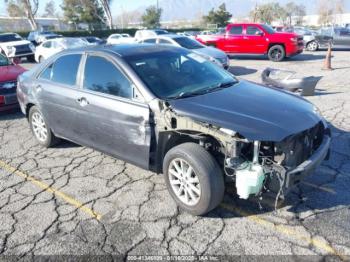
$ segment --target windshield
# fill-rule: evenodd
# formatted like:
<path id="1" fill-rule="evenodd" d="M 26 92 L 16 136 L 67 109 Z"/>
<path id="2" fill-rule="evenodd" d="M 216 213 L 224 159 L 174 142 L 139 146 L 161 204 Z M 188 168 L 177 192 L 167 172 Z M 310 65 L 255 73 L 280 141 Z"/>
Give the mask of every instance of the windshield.
<path id="1" fill-rule="evenodd" d="M 85 46 L 88 44 L 81 39 L 77 38 L 66 38 L 59 41 L 67 48 L 73 48 L 78 47 Z"/>
<path id="2" fill-rule="evenodd" d="M 216 89 L 229 87 L 238 82 L 232 75 L 211 62 L 194 53 L 179 49 L 163 49 L 156 52 L 151 52 L 140 55 L 130 56 L 125 57 L 125 59 L 147 86 L 158 98 L 165 99 L 175 99 L 204 94 L 210 92 L 214 92 Z"/>
<path id="3" fill-rule="evenodd" d="M 9 42 L 16 41 L 20 41 L 23 39 L 17 34 L 3 34 L 5 35 L 0 35 L 0 42 Z"/>
<path id="4" fill-rule="evenodd" d="M 172 39 L 177 42 L 180 46 L 185 48 L 188 49 L 197 49 L 204 48 L 204 46 L 197 41 L 189 38 L 187 37 L 180 37 Z"/>
<path id="5" fill-rule="evenodd" d="M 6 66 L 10 65 L 10 63 L 8 59 L 4 56 L 0 54 L 0 66 Z"/>
<path id="6" fill-rule="evenodd" d="M 275 32 L 275 31 L 271 26 L 264 24 L 260 25 L 263 27 L 265 31 L 266 31 L 270 34 L 274 34 Z"/>

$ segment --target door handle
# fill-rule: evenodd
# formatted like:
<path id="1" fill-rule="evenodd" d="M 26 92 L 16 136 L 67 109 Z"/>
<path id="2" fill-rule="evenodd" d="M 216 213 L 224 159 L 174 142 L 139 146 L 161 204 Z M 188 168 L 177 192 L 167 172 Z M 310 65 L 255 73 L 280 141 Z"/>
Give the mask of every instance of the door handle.
<path id="1" fill-rule="evenodd" d="M 80 97 L 82 98 L 78 98 L 77 101 L 80 105 L 80 106 L 84 107 L 88 105 L 89 103 L 89 101 L 84 97 Z"/>

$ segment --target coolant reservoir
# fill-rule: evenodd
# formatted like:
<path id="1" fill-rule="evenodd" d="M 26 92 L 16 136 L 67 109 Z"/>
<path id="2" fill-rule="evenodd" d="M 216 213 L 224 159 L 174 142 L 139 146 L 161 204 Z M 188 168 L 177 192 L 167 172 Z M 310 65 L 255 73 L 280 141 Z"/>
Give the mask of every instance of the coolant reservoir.
<path id="1" fill-rule="evenodd" d="M 241 199 L 248 199 L 249 195 L 253 194 L 257 194 L 261 189 L 263 185 L 264 178 L 264 174 L 262 166 L 258 164 L 251 164 L 253 165 L 248 165 L 248 167 L 244 169 L 240 170 L 236 170 L 236 185 L 237 193 Z"/>

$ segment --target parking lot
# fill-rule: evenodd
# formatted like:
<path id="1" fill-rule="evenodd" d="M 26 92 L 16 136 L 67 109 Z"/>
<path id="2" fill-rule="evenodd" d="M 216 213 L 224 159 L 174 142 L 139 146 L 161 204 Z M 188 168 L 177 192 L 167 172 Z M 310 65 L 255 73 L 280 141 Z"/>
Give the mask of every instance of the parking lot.
<path id="1" fill-rule="evenodd" d="M 273 200 L 263 198 L 261 210 L 256 202 L 239 200 L 231 188 L 227 188 L 224 203 L 204 217 L 192 216 L 178 209 L 167 190 L 162 176 L 148 172 L 88 148 L 65 142 L 53 148 L 45 149 L 38 146 L 23 115 L 19 112 L 1 113 L 0 119 L 0 254 L 21 256 L 28 255 L 130 255 L 299 255 L 303 257 L 289 257 L 296 260 L 322 259 L 327 255 L 336 260 L 350 260 L 350 120 L 350 68 L 349 51 L 334 51 L 332 61 L 333 71 L 321 71 L 326 51 L 307 52 L 280 63 L 274 63 L 260 57 L 232 57 L 230 71 L 241 78 L 261 83 L 260 77 L 262 70 L 268 67 L 292 70 L 301 76 L 317 76 L 322 77 L 317 86 L 316 96 L 306 98 L 314 103 L 322 112 L 332 129 L 333 138 L 330 158 L 290 194 L 284 203 L 280 203 L 277 213 L 273 211 Z M 23 64 L 30 69 L 34 64 Z"/>

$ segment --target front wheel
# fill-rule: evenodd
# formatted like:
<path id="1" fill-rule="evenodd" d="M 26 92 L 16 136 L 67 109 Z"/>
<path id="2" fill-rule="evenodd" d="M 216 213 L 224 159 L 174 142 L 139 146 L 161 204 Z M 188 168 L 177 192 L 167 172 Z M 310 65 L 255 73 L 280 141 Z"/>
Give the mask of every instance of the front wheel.
<path id="1" fill-rule="evenodd" d="M 171 149 L 165 156 L 163 164 L 163 170 L 167 187 L 172 197 L 182 209 L 194 215 L 202 215 L 207 213 L 219 205 L 223 199 L 224 193 L 224 180 L 222 172 L 214 157 L 202 147 L 194 143 L 185 143 Z"/>
<path id="2" fill-rule="evenodd" d="M 275 45 L 271 47 L 270 48 L 268 52 L 268 56 L 269 60 L 273 61 L 274 62 L 278 62 L 282 61 L 285 57 L 285 51 L 283 46 L 279 45 Z"/>
<path id="3" fill-rule="evenodd" d="M 318 50 L 319 48 L 319 46 L 317 42 L 316 41 L 312 41 L 306 45 L 306 49 L 309 51 L 313 51 L 313 52 Z"/>
<path id="4" fill-rule="evenodd" d="M 35 56 L 33 55 L 29 55 L 31 56 L 27 56 L 27 61 L 31 63 L 35 63 L 36 61 L 35 60 Z"/>

